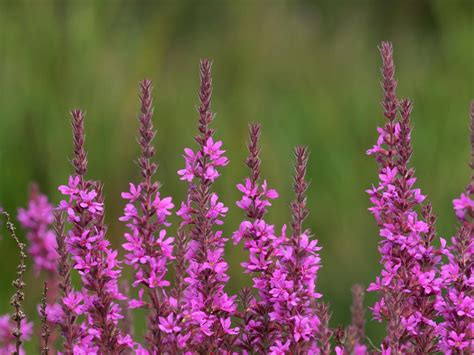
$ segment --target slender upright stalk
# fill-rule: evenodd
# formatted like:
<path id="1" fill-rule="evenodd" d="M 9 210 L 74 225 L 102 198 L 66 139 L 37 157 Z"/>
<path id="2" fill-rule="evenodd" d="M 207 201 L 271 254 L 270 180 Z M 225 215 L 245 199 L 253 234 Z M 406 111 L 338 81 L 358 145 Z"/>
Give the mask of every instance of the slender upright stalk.
<path id="1" fill-rule="evenodd" d="M 48 323 L 47 306 L 47 299 L 48 287 L 47 282 L 44 282 L 43 295 L 42 301 L 40 309 L 40 316 L 42 325 L 42 329 L 41 336 L 43 342 L 41 354 L 44 355 L 48 355 L 49 353 L 49 347 L 48 340 L 49 342 L 50 331 Z"/>
<path id="2" fill-rule="evenodd" d="M 10 215 L 5 211 L 1 211 L 6 220 L 6 226 L 11 236 L 14 240 L 19 250 L 19 263 L 17 267 L 17 278 L 12 282 L 15 289 L 15 292 L 11 299 L 10 304 L 14 307 L 14 312 L 11 319 L 15 322 L 15 327 L 12 332 L 12 335 L 16 338 L 14 355 L 19 355 L 21 350 L 22 340 L 22 322 L 26 317 L 22 307 L 22 303 L 24 300 L 24 289 L 26 285 L 24 281 L 24 274 L 26 270 L 26 266 L 25 261 L 26 259 L 25 244 L 20 241 L 16 234 L 16 229 L 10 219 Z"/>

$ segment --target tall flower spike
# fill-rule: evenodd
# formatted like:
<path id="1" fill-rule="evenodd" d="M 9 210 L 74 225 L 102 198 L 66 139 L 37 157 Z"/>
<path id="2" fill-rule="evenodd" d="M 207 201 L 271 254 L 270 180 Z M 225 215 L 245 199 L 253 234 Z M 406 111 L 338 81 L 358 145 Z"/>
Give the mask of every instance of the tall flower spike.
<path id="1" fill-rule="evenodd" d="M 316 240 L 311 240 L 310 230 L 303 230 L 303 223 L 309 212 L 306 206 L 306 197 L 305 193 L 309 185 L 305 178 L 308 156 L 308 150 L 304 147 L 296 147 L 295 152 L 295 166 L 294 183 L 295 199 L 291 204 L 292 220 L 291 224 L 292 230 L 291 236 L 287 239 L 283 239 L 276 251 L 275 269 L 271 280 L 272 290 L 270 291 L 273 310 L 270 314 L 271 319 L 279 324 L 281 329 L 278 339 L 271 348 L 272 353 L 277 354 L 283 351 L 290 351 L 291 353 L 320 352 L 320 343 L 321 321 L 317 314 L 318 310 L 316 299 L 322 296 L 315 291 L 317 275 L 320 266 L 319 248 Z M 282 237 L 286 234 L 283 228 Z"/>
<path id="2" fill-rule="evenodd" d="M 76 339 L 73 351 L 109 353 L 118 353 L 135 346 L 129 334 L 123 334 L 118 325 L 119 320 L 123 318 L 122 311 L 118 302 L 124 299 L 118 288 L 118 279 L 122 273 L 117 258 L 117 252 L 110 247 L 110 242 L 105 238 L 106 229 L 104 222 L 104 206 L 102 190 L 102 186 L 98 183 L 85 179 L 87 165 L 84 144 L 84 116 L 81 111 L 75 109 L 72 113 L 72 121 L 75 155 L 72 161 L 75 169 L 76 175 L 70 177 L 68 185 L 59 186 L 59 191 L 67 198 L 60 202 L 60 209 L 67 212 L 69 221 L 72 227 L 69 231 L 66 241 L 68 252 L 72 255 L 73 267 L 80 275 L 83 288 L 81 292 L 72 291 L 62 299 L 62 303 L 69 307 L 68 312 L 72 312 L 77 316 L 84 315 L 87 321 L 81 324 L 82 336 Z"/>
<path id="3" fill-rule="evenodd" d="M 42 271 L 47 272 L 48 278 L 55 279 L 56 275 L 56 262 L 58 256 L 56 250 L 56 237 L 51 227 L 53 220 L 53 207 L 49 202 L 47 196 L 41 194 L 37 185 L 32 183 L 30 190 L 30 198 L 26 209 L 20 208 L 18 211 L 18 219 L 22 227 L 26 232 L 26 236 L 29 243 L 28 251 L 32 258 L 35 271 L 38 275 Z"/>
<path id="4" fill-rule="evenodd" d="M 156 133 L 153 127 L 152 118 L 153 113 L 152 84 L 150 80 L 143 80 L 140 84 L 141 113 L 138 118 L 139 124 L 139 135 L 138 140 L 141 150 L 141 154 L 137 162 L 142 174 L 142 181 L 136 186 L 130 182 L 130 191 L 122 193 L 122 197 L 128 201 L 124 210 L 124 214 L 119 220 L 127 222 L 128 231 L 124 234 L 127 242 L 121 246 L 127 251 L 125 258 L 125 263 L 133 267 L 135 274 L 133 286 L 139 288 L 140 299 L 130 301 L 130 308 L 151 308 L 148 318 L 148 330 L 146 337 L 151 353 L 164 353 L 170 345 L 166 335 L 159 327 L 160 318 L 168 316 L 169 300 L 163 289 L 170 284 L 165 278 L 169 262 L 173 257 L 173 238 L 166 237 L 166 227 L 170 225 L 167 220 L 171 210 L 174 206 L 170 197 L 161 197 L 159 190 L 160 185 L 158 181 L 152 181 L 158 165 L 152 161 L 155 151 L 152 143 Z M 146 300 L 141 297 L 146 290 Z"/>
<path id="5" fill-rule="evenodd" d="M 472 174 L 470 183 L 460 198 L 453 201 L 454 208 L 460 224 L 455 235 L 451 240 L 452 245 L 446 248 L 444 252 L 448 260 L 447 264 L 443 265 L 441 271 L 442 285 L 445 292 L 437 297 L 436 308 L 444 321 L 439 325 L 440 335 L 439 350 L 451 354 L 474 353 L 474 328 L 473 324 L 474 312 L 474 202 L 473 198 L 474 192 L 474 174 Z M 474 172 L 474 101 L 471 106 L 471 168 Z M 446 245 L 446 241 L 442 240 L 442 245 Z"/>
<path id="6" fill-rule="evenodd" d="M 236 205 L 245 211 L 247 219 L 241 223 L 238 231 L 234 232 L 233 238 L 236 245 L 243 238 L 245 250 L 249 251 L 249 260 L 241 264 L 247 273 L 252 274 L 253 285 L 258 291 L 258 301 L 247 294 L 247 290 L 242 290 L 243 294 L 239 297 L 248 305 L 244 308 L 248 311 L 243 318 L 243 327 L 239 345 L 246 351 L 256 351 L 260 353 L 267 353 L 274 341 L 276 326 L 272 325 L 268 315 L 272 309 L 270 301 L 271 281 L 273 270 L 275 245 L 277 245 L 277 238 L 274 232 L 274 226 L 266 223 L 264 216 L 273 199 L 278 198 L 278 193 L 272 189 L 268 189 L 266 180 L 260 184 L 260 149 L 259 145 L 260 125 L 252 123 L 249 127 L 248 157 L 245 162 L 250 171 L 250 177 L 245 179 L 244 184 L 238 184 L 237 188 L 243 193 L 242 199 Z"/>
<path id="7" fill-rule="evenodd" d="M 182 226 L 191 225 L 190 236 L 187 251 L 188 264 L 185 281 L 187 285 L 182 309 L 187 320 L 182 326 L 176 326 L 175 318 L 164 319 L 159 323 L 170 333 L 178 334 L 178 342 L 189 347 L 192 351 L 203 352 L 230 350 L 239 329 L 231 327 L 231 318 L 236 311 L 235 296 L 231 297 L 223 290 L 229 278 L 226 273 L 228 266 L 223 257 L 225 240 L 220 230 L 215 231 L 215 227 L 221 225 L 228 209 L 220 202 L 216 193 L 212 192 L 212 184 L 219 175 L 218 168 L 229 164 L 222 148 L 222 141 L 213 141 L 214 130 L 209 127 L 214 117 L 210 110 L 212 89 L 211 62 L 206 59 L 201 61 L 200 71 L 201 81 L 199 96 L 200 100 L 198 134 L 195 138 L 199 148 L 196 153 L 190 148 L 185 148 L 185 168 L 177 172 L 188 184 L 188 198 L 177 213 L 183 219 Z"/>
<path id="8" fill-rule="evenodd" d="M 434 223 L 436 219 L 432 213 L 430 207 L 425 207 L 420 215 L 419 211 L 425 198 L 419 189 L 413 187 L 416 181 L 413 168 L 407 167 L 412 154 L 410 118 L 412 107 L 411 100 L 397 101 L 395 94 L 395 84 L 391 44 L 383 43 L 380 48 L 383 64 L 382 71 L 384 78 L 384 97 L 383 102 L 384 112 L 387 122 L 383 128 L 378 128 L 379 136 L 377 143 L 367 154 L 374 155 L 380 167 L 379 174 L 380 184 L 367 191 L 373 205 L 370 209 L 379 226 L 382 240 L 379 244 L 379 249 L 383 271 L 367 290 L 379 292 L 380 298 L 372 309 L 374 317 L 377 321 L 387 320 L 387 337 L 382 349 L 390 349 L 392 355 L 409 352 L 428 353 L 434 350 L 437 335 L 435 319 L 434 300 L 440 292 L 440 280 L 438 276 L 439 254 L 433 247 L 432 242 L 435 236 Z"/>

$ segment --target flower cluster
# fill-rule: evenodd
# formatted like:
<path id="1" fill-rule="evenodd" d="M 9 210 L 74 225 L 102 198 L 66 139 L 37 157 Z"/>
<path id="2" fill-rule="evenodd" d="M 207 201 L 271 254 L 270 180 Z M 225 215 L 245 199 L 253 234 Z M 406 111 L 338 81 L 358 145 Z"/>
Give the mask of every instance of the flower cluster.
<path id="1" fill-rule="evenodd" d="M 306 202 L 308 149 L 300 146 L 295 149 L 294 197 L 288 231 L 285 223 L 277 232 L 275 225 L 267 222 L 267 212 L 279 195 L 260 174 L 260 125 L 249 125 L 248 156 L 245 161 L 250 173 L 237 187 L 241 194 L 236 204 L 245 214 L 242 223 L 232 228 L 234 245 L 241 243 L 249 258 L 240 264 L 252 280 L 252 287 L 243 287 L 237 297 L 226 292 L 229 265 L 223 256 L 227 240 L 223 226 L 228 209 L 214 188 L 214 183 L 229 162 L 222 141 L 215 139 L 211 106 L 212 82 L 210 60 L 201 60 L 197 149 L 184 148 L 184 168 L 176 173 L 187 185 L 187 195 L 176 213 L 179 221 L 175 230 L 170 232 L 174 205 L 171 197 L 162 196 L 156 174 L 153 116 L 152 83 L 148 80 L 140 81 L 140 105 L 138 140 L 141 151 L 137 161 L 142 178 L 121 194 L 126 204 L 119 219 L 127 227 L 122 240 L 123 261 L 106 237 L 104 194 L 101 183 L 86 179 L 87 155 L 85 149 L 84 114 L 78 110 L 72 111 L 74 151 L 72 162 L 74 170 L 67 184 L 59 187 L 63 199 L 56 208 L 34 188 L 27 209 L 19 209 L 18 218 L 25 230 L 36 275 L 47 274 L 41 306 L 41 353 L 78 354 L 226 354 L 315 354 L 362 355 L 380 353 L 385 355 L 445 353 L 450 354 L 470 354 L 474 352 L 474 175 L 466 190 L 453 203 L 459 225 L 450 245 L 442 238 L 437 249 L 436 217 L 416 183 L 414 169 L 409 167 L 412 152 L 410 119 L 412 108 L 411 101 L 397 99 L 392 46 L 382 42 L 383 107 L 386 124 L 378 129 L 379 136 L 375 145 L 366 152 L 375 158 L 379 166 L 379 183 L 367 191 L 372 205 L 370 209 L 379 227 L 382 271 L 367 289 L 377 293 L 378 299 L 371 309 L 375 320 L 387 322 L 387 335 L 380 346 L 365 341 L 364 288 L 360 285 L 353 286 L 352 323 L 334 329 L 329 326 L 331 315 L 329 304 L 321 300 L 317 280 L 321 265 L 319 241 L 302 225 L 310 213 Z M 26 262 L 25 246 L 16 235 L 14 226 L 8 218 L 6 225 L 21 253 L 11 301 L 13 315 L 0 316 L 0 354 L 24 354 L 23 342 L 31 337 L 33 325 L 27 321 L 23 309 Z M 134 308 L 146 315 L 147 325 L 143 338 L 133 333 Z M 474 172 L 474 102 L 471 108 L 472 168 Z M 121 280 L 123 263 L 132 271 L 133 280 Z M 79 282 L 71 282 L 76 275 Z"/>
<path id="2" fill-rule="evenodd" d="M 317 239 L 311 239 L 310 230 L 303 230 L 303 223 L 309 212 L 306 206 L 306 198 L 305 193 L 309 185 L 305 178 L 308 159 L 308 150 L 304 147 L 296 147 L 295 154 L 296 160 L 294 182 L 295 200 L 291 203 L 292 217 L 292 233 L 287 239 L 284 226 L 281 237 L 285 239 L 276 249 L 275 254 L 277 258 L 271 280 L 270 300 L 273 309 L 270 313 L 270 319 L 280 324 L 281 328 L 278 337 L 280 342 L 272 347 L 271 352 L 277 354 L 288 350 L 292 353 L 311 352 L 315 353 L 319 352 L 318 337 L 321 331 L 320 327 L 321 321 L 317 313 L 316 300 L 322 296 L 315 289 L 318 269 L 320 269 L 319 245 Z"/>
<path id="3" fill-rule="evenodd" d="M 168 300 L 163 288 L 171 285 L 165 278 L 169 261 L 173 259 L 173 238 L 167 237 L 165 227 L 170 225 L 166 218 L 171 214 L 171 210 L 174 206 L 170 197 L 161 197 L 158 182 L 151 181 L 157 169 L 157 164 L 150 161 L 154 154 L 152 141 L 156 133 L 153 129 L 152 118 L 153 111 L 151 94 L 152 88 L 151 81 L 145 80 L 140 83 L 141 114 L 139 118 L 139 142 L 142 152 L 138 162 L 143 179 L 136 187 L 132 182 L 129 191 L 122 193 L 122 197 L 127 201 L 121 221 L 126 222 L 129 232 L 125 233 L 126 242 L 122 246 L 127 252 L 125 256 L 125 263 L 133 267 L 135 271 L 133 286 L 140 288 L 139 294 L 141 298 L 129 300 L 129 307 L 133 309 L 139 307 L 152 309 L 148 322 L 149 331 L 147 337 L 150 349 L 154 352 L 162 353 L 164 348 L 164 337 L 168 332 L 160 324 L 164 314 Z M 146 289 L 148 299 L 146 302 L 142 299 Z"/>
<path id="4" fill-rule="evenodd" d="M 181 179 L 187 181 L 189 193 L 186 201 L 177 213 L 183 220 L 182 226 L 189 225 L 189 229 L 184 233 L 189 233 L 190 239 L 186 249 L 187 268 L 184 280 L 186 284 L 183 297 L 182 317 L 187 319 L 181 330 L 181 342 L 195 351 L 213 352 L 222 349 L 230 350 L 239 329 L 231 325 L 231 318 L 236 312 L 235 296 L 229 296 L 224 289 L 229 277 L 226 273 L 228 265 L 224 258 L 224 245 L 226 241 L 221 230 L 215 230 L 215 226 L 221 225 L 228 210 L 211 189 L 213 183 L 219 175 L 217 168 L 227 165 L 229 161 L 224 155 L 225 151 L 221 149 L 222 141 L 214 141 L 213 136 L 214 130 L 209 127 L 215 116 L 210 110 L 212 88 L 211 67 L 211 62 L 204 59 L 201 63 L 201 78 L 198 135 L 194 138 L 198 144 L 198 152 L 185 148 L 185 169 L 178 171 Z"/>
<path id="5" fill-rule="evenodd" d="M 418 188 L 413 187 L 416 181 L 413 169 L 407 167 L 412 153 L 410 118 L 412 107 L 410 100 L 398 101 L 395 91 L 397 83 L 394 78 L 394 69 L 392 48 L 389 43 L 382 43 L 380 49 L 383 61 L 384 114 L 387 120 L 385 127 L 378 129 L 379 137 L 375 146 L 366 153 L 374 155 L 380 166 L 379 185 L 367 191 L 373 205 L 370 209 L 380 228 L 381 241 L 378 246 L 381 256 L 382 272 L 370 286 L 368 290 L 379 292 L 380 298 L 372 308 L 375 320 L 387 320 L 387 338 L 384 347 L 394 354 L 410 352 L 429 353 L 435 349 L 436 333 L 434 298 L 441 292 L 438 265 L 442 260 L 432 244 L 435 234 L 434 226 L 435 218 L 431 211 L 430 204 L 423 207 L 421 212 L 416 209 L 421 207 L 425 197 Z"/>
<path id="6" fill-rule="evenodd" d="M 83 290 L 79 292 L 70 292 L 62 301 L 74 315 L 86 315 L 87 321 L 82 324 L 83 330 L 83 337 L 78 340 L 83 348 L 93 352 L 97 351 L 109 345 L 112 349 L 121 349 L 125 346 L 133 345 L 130 337 L 121 335 L 117 328 L 118 320 L 123 318 L 118 301 L 123 300 L 124 296 L 119 291 L 117 281 L 121 273 L 117 257 L 117 251 L 112 250 L 108 241 L 105 237 L 105 228 L 102 223 L 103 213 L 103 202 L 99 202 L 98 193 L 94 186 L 80 187 L 80 185 L 87 186 L 88 182 L 81 183 L 81 177 L 76 176 L 69 178 L 69 186 L 60 186 L 60 190 L 63 195 L 68 196 L 68 200 L 63 200 L 60 205 L 63 210 L 68 210 L 69 222 L 74 224 L 67 237 L 68 252 L 72 257 L 73 268 L 78 271 L 82 281 Z"/>
<path id="7" fill-rule="evenodd" d="M 26 237 L 29 243 L 29 247 L 28 251 L 33 260 L 35 270 L 38 275 L 41 271 L 45 271 L 49 274 L 56 275 L 56 264 L 58 255 L 56 250 L 57 246 L 55 234 L 51 227 L 53 220 L 53 205 L 48 200 L 47 196 L 40 194 L 37 185 L 32 185 L 30 195 L 28 206 L 26 209 L 20 208 L 18 211 L 18 219 L 26 233 Z"/>
<path id="8" fill-rule="evenodd" d="M 184 152 L 185 164 L 185 168 L 178 171 L 179 179 L 192 183 L 193 179 L 200 177 L 210 182 L 214 182 L 220 175 L 216 168 L 228 165 L 228 158 L 222 155 L 226 152 L 221 149 L 222 143 L 221 141 L 214 142 L 213 137 L 208 137 L 203 146 L 202 149 L 195 153 L 191 148 L 185 148 Z"/>
<path id="9" fill-rule="evenodd" d="M 467 193 L 462 193 L 458 199 L 454 199 L 453 202 L 455 212 L 458 219 L 463 220 L 463 221 L 468 219 L 469 218 L 473 218 L 474 214 L 474 203 L 473 198 L 469 197 Z"/>
<path id="10" fill-rule="evenodd" d="M 60 202 L 59 208 L 67 213 L 67 219 L 71 226 L 66 239 L 67 251 L 72 257 L 72 266 L 80 275 L 83 288 L 79 291 L 72 291 L 62 297 L 62 302 L 68 311 L 76 316 L 85 315 L 85 320 L 81 325 L 81 335 L 76 341 L 75 351 L 82 351 L 88 353 L 119 353 L 135 345 L 129 335 L 122 333 L 118 326 L 118 321 L 123 318 L 119 302 L 125 299 L 118 287 L 118 281 L 121 271 L 117 257 L 117 251 L 113 250 L 105 236 L 106 230 L 104 223 L 104 206 L 102 194 L 102 187 L 98 184 L 85 179 L 87 165 L 84 147 L 84 119 L 81 111 L 72 111 L 72 123 L 74 132 L 75 152 L 73 163 L 77 175 L 70 176 L 68 184 L 60 186 L 59 190 L 66 199 Z"/>
<path id="11" fill-rule="evenodd" d="M 240 346 L 247 351 L 255 350 L 260 353 L 266 353 L 275 341 L 276 331 L 275 325 L 271 324 L 269 314 L 272 310 L 271 301 L 272 296 L 270 292 L 272 288 L 271 282 L 275 259 L 275 251 L 281 241 L 279 237 L 275 235 L 274 226 L 267 223 L 264 219 L 267 209 L 271 204 L 271 200 L 278 198 L 278 193 L 273 189 L 268 189 L 266 179 L 260 184 L 260 169 L 259 146 L 260 128 L 259 124 L 251 124 L 249 128 L 249 141 L 248 145 L 249 155 L 246 160 L 246 164 L 249 168 L 251 176 L 245 179 L 244 184 L 238 184 L 237 188 L 243 195 L 240 201 L 236 203 L 238 207 L 245 211 L 247 219 L 240 223 L 239 229 L 233 234 L 234 245 L 244 239 L 244 249 L 249 252 L 249 260 L 240 264 L 244 267 L 245 272 L 253 275 L 253 287 L 258 290 L 258 299 L 252 298 L 246 301 L 249 314 L 244 319 Z"/>

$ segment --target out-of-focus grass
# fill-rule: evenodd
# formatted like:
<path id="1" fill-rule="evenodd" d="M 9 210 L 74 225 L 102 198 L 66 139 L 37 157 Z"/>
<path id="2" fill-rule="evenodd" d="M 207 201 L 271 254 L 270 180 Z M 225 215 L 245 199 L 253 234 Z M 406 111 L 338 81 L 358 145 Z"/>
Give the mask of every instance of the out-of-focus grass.
<path id="1" fill-rule="evenodd" d="M 279 226 L 287 220 L 291 190 L 292 147 L 305 143 L 311 148 L 309 203 L 312 214 L 307 223 L 324 247 L 318 288 L 332 304 L 332 325 L 349 322 L 350 286 L 357 281 L 366 285 L 378 274 L 377 229 L 367 210 L 369 203 L 364 190 L 377 180 L 375 162 L 363 153 L 376 139 L 376 126 L 381 124 L 378 42 L 390 39 L 394 44 L 400 95 L 414 98 L 414 158 L 419 186 L 427 193 L 439 217 L 438 234 L 449 237 L 455 228 L 451 202 L 469 180 L 468 106 L 474 92 L 473 4 L 469 1 L 318 2 L 308 1 L 140 1 L 1 1 L 0 11 L 0 201 L 10 212 L 26 203 L 28 182 L 35 180 L 57 202 L 59 198 L 56 187 L 67 180 L 71 147 L 68 110 L 76 106 L 87 110 L 87 145 L 90 163 L 89 176 L 104 181 L 110 237 L 118 247 L 124 228 L 116 221 L 124 205 L 119 193 L 140 177 L 133 161 L 139 151 L 136 142 L 137 82 L 144 77 L 154 79 L 157 135 L 156 143 L 162 192 L 179 202 L 184 196 L 186 185 L 179 181 L 175 172 L 182 166 L 181 148 L 192 145 L 195 132 L 199 57 L 214 58 L 214 101 L 216 137 L 223 140 L 231 161 L 215 188 L 231 208 L 224 229 L 229 236 L 243 216 L 233 203 L 239 196 L 234 186 L 246 175 L 244 160 L 247 122 L 258 121 L 263 123 L 263 176 L 281 193 L 268 218 Z M 10 310 L 8 303 L 16 260 L 15 244 L 4 236 L 0 249 L 0 314 Z M 231 264 L 229 291 L 236 292 L 243 283 L 250 282 L 239 265 L 245 256 L 240 246 L 229 245 L 227 255 Z M 40 299 L 40 280 L 30 274 L 26 302 L 29 315 L 34 318 L 36 304 Z M 381 326 L 370 324 L 368 334 L 378 339 Z"/>

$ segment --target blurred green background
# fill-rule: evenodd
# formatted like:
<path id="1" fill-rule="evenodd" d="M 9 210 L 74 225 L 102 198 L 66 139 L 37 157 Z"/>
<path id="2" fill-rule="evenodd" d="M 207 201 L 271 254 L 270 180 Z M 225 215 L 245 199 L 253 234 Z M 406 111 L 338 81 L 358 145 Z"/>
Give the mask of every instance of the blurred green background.
<path id="1" fill-rule="evenodd" d="M 58 202 L 57 186 L 68 180 L 71 143 L 68 111 L 77 106 L 87 111 L 86 127 L 90 177 L 104 181 L 110 238 L 118 248 L 124 228 L 117 221 L 124 204 L 119 194 L 140 177 L 134 161 L 139 149 L 136 143 L 137 82 L 145 77 L 154 80 L 156 142 L 162 193 L 173 196 L 176 203 L 183 199 L 186 185 L 177 178 L 176 171 L 183 165 L 182 148 L 192 146 L 195 133 L 199 58 L 213 58 L 214 98 L 216 137 L 223 140 L 231 161 L 215 187 L 230 210 L 224 229 L 229 236 L 243 217 L 233 202 L 240 196 L 234 186 L 248 174 L 243 164 L 248 121 L 263 123 L 262 152 L 264 176 L 282 195 L 274 205 L 268 219 L 279 227 L 290 219 L 292 148 L 298 144 L 307 144 L 312 152 L 308 174 L 312 182 L 308 198 L 311 215 L 307 224 L 321 242 L 323 263 L 317 288 L 332 305 L 332 325 L 349 322 L 350 288 L 356 281 L 367 285 L 379 271 L 377 245 L 379 238 L 375 222 L 367 210 L 369 203 L 364 190 L 377 180 L 376 163 L 364 153 L 376 140 L 376 126 L 382 124 L 378 42 L 390 39 L 394 45 L 400 96 L 414 99 L 414 164 L 417 170 L 418 184 L 431 200 L 439 217 L 438 230 L 441 236 L 450 236 L 456 227 L 451 202 L 469 180 L 469 153 L 468 113 L 470 101 L 474 96 L 474 33 L 472 1 L 216 1 L 0 1 L 0 202 L 9 212 L 26 204 L 28 183 L 36 180 L 53 201 Z M 0 243 L 0 313 L 10 311 L 9 298 L 16 260 L 14 243 L 4 236 Z M 234 292 L 249 281 L 238 264 L 246 257 L 241 247 L 228 246 L 227 253 L 231 265 L 229 291 Z M 29 270 L 26 308 L 32 318 L 40 296 L 40 281 Z M 378 340 L 382 326 L 370 322 L 368 334 Z"/>

